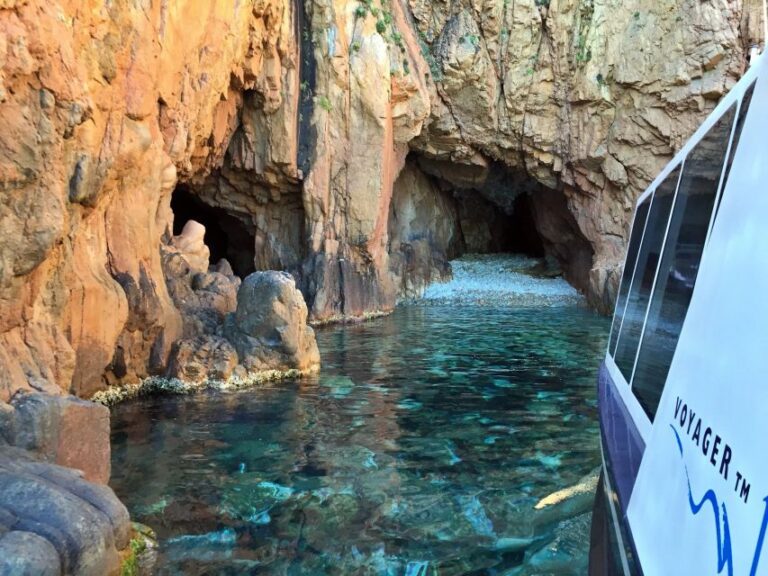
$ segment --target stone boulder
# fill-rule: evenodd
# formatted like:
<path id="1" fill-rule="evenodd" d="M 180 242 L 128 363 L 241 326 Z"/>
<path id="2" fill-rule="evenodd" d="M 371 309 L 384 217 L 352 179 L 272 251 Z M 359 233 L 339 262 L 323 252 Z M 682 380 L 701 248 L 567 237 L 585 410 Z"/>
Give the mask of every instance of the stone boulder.
<path id="1" fill-rule="evenodd" d="M 0 443 L 0 576 L 76 574 L 86 576 L 116 575 L 120 569 L 120 552 L 128 547 L 131 530 L 128 512 L 109 487 L 87 482 L 79 471 L 39 461 L 32 453 Z"/>
<path id="2" fill-rule="evenodd" d="M 106 407 L 93 402 L 81 400 L 72 396 L 50 396 L 38 393 L 18 392 L 9 404 L 0 405 L 0 439 L 4 438 L 9 444 L 33 452 L 45 461 L 81 470 L 86 480 L 103 484 L 108 482 L 111 470 L 110 455 L 110 414 Z"/>
<path id="3" fill-rule="evenodd" d="M 31 532 L 16 530 L 11 530 L 0 537 L 0 575 L 17 576 L 57 576 L 61 573 L 59 556 L 54 546 L 46 539 Z"/>
<path id="4" fill-rule="evenodd" d="M 292 276 L 283 272 L 267 271 L 253 273 L 244 280 L 238 292 L 236 311 L 226 318 L 224 330 L 226 338 L 234 345 L 242 364 L 249 373 L 272 371 L 286 372 L 295 370 L 305 374 L 319 369 L 320 357 L 313 329 L 307 324 L 308 310 L 301 292 L 297 289 Z"/>
<path id="5" fill-rule="evenodd" d="M 237 293 L 241 281 L 233 272 L 228 262 L 223 259 L 206 272 L 196 270 L 184 255 L 172 246 L 163 246 L 161 250 L 167 289 L 174 303 L 182 314 L 183 322 L 183 338 L 188 339 L 203 335 L 216 333 L 224 321 L 225 316 L 236 309 Z"/>

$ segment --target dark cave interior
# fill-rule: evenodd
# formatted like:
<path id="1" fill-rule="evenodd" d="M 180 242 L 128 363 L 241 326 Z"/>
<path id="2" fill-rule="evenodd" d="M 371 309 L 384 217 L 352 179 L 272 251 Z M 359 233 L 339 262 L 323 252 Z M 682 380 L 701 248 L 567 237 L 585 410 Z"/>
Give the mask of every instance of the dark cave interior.
<path id="1" fill-rule="evenodd" d="M 476 191 L 462 191 L 456 194 L 459 218 L 465 253 L 515 253 L 537 258 L 545 257 L 545 242 L 538 231 L 530 193 L 519 193 L 512 204 L 505 209 L 485 199 Z"/>
<path id="2" fill-rule="evenodd" d="M 178 185 L 172 194 L 171 205 L 174 216 L 173 234 L 178 235 L 189 220 L 194 220 L 205 226 L 206 231 L 204 240 L 210 251 L 210 263 L 214 264 L 223 258 L 228 260 L 235 274 L 242 278 L 255 271 L 254 259 L 255 253 L 255 232 L 241 220 L 224 209 L 208 205 L 195 195 L 185 185 Z"/>
<path id="3" fill-rule="evenodd" d="M 545 256 L 545 250 L 543 241 L 536 227 L 530 193 L 523 193 L 518 195 L 514 202 L 512 214 L 504 218 L 503 240 L 502 251 L 507 252 L 523 254 L 531 257 L 540 258 Z"/>

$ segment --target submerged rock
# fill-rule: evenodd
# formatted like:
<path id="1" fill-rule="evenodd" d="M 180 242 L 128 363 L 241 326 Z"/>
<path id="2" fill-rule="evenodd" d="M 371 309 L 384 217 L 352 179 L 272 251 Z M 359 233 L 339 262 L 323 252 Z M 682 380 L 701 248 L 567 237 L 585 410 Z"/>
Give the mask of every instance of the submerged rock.
<path id="1" fill-rule="evenodd" d="M 538 510 L 577 499 L 581 500 L 585 498 L 591 502 L 595 493 L 600 471 L 598 468 L 589 475 L 585 477 L 577 484 L 553 493 L 542 499 L 533 507 Z"/>
<path id="2" fill-rule="evenodd" d="M 544 574 L 550 574 L 580 576 L 587 573 L 588 556 L 583 552 L 589 548 L 589 543 L 591 520 L 591 513 L 585 513 L 576 517 L 562 521 L 555 530 L 555 538 L 528 557 L 523 568 L 512 573 L 516 576 L 532 576 Z"/>
<path id="3" fill-rule="evenodd" d="M 600 472 L 600 467 L 582 478 L 574 485 L 555 492 L 538 501 L 534 507 L 536 514 L 536 522 L 540 524 L 551 523 L 574 517 L 589 511 L 592 507 Z"/>
<path id="4" fill-rule="evenodd" d="M 293 279 L 288 273 L 268 271 L 253 273 L 245 279 L 238 292 L 236 311 L 225 322 L 224 334 L 236 349 L 242 365 L 250 372 L 273 370 L 284 371 L 294 370 L 304 374 L 319 369 L 320 357 L 313 329 L 307 323 L 308 311 L 302 295 L 297 289 Z"/>

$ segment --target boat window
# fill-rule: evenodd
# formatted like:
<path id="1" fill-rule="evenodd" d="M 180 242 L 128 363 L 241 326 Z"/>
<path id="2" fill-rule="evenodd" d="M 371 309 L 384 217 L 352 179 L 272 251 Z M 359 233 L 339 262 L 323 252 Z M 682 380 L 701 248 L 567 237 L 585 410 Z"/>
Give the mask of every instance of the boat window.
<path id="1" fill-rule="evenodd" d="M 627 303 L 614 358 L 618 367 L 628 383 L 631 378 L 638 346 L 656 272 L 662 250 L 666 230 L 680 174 L 680 167 L 676 167 L 655 190 L 649 212 L 645 232 L 637 259 L 635 271 L 627 299 Z"/>
<path id="2" fill-rule="evenodd" d="M 715 209 L 715 217 L 716 219 L 719 208 L 723 196 L 739 142 L 741 133 L 745 123 L 746 118 L 751 102 L 756 82 L 753 82 L 743 96 L 736 127 L 726 168 L 725 175 L 720 195 L 717 200 L 717 205 Z"/>
<path id="3" fill-rule="evenodd" d="M 687 156 L 658 272 L 632 384 L 633 392 L 648 415 L 653 420 L 691 299 L 721 176 L 736 109 L 735 103 L 714 125 Z"/>
<path id="4" fill-rule="evenodd" d="M 648 195 L 637 207 L 631 233 L 623 272 L 612 325 L 609 347 L 609 351 L 613 355 L 617 341 L 626 305 L 627 297 L 629 290 L 636 263 L 640 245 L 645 228 L 651 202 L 652 195 Z"/>

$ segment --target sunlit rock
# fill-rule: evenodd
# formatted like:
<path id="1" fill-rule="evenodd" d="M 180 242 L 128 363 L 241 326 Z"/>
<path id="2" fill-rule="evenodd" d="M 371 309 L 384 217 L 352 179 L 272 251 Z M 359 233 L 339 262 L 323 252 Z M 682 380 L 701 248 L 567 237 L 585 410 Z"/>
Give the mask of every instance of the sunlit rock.
<path id="1" fill-rule="evenodd" d="M 205 227 L 201 224 L 193 220 L 189 220 L 185 225 L 180 235 L 173 238 L 172 243 L 174 247 L 178 249 L 183 258 L 187 261 L 193 271 L 206 273 L 208 271 L 210 252 L 208 246 L 204 243 Z"/>
<path id="2" fill-rule="evenodd" d="M 307 323 L 308 311 L 302 295 L 296 288 L 294 280 L 289 274 L 278 272 L 255 272 L 245 279 L 238 292 L 236 311 L 226 319 L 224 334 L 236 348 L 241 364 L 250 372 L 270 370 L 287 371 L 292 370 L 303 373 L 319 370 L 320 357 L 313 329 Z"/>
<path id="3" fill-rule="evenodd" d="M 30 394 L 18 393 L 11 402 L 12 412 L 5 424 L 6 435 L 12 437 L 11 444 L 38 454 L 43 460 L 65 466 L 82 470 L 87 480 L 104 484 L 108 483 L 111 468 L 110 453 L 110 417 L 108 409 L 97 403 L 81 400 L 71 396 L 52 396 L 36 393 Z"/>

